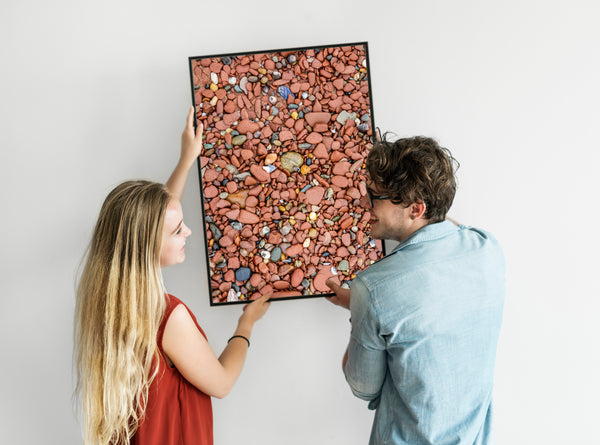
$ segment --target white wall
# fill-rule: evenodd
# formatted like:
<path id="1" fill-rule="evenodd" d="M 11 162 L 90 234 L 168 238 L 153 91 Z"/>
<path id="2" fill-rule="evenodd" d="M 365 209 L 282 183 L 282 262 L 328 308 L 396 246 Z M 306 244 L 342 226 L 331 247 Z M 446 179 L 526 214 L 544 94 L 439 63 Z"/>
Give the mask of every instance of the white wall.
<path id="1" fill-rule="evenodd" d="M 599 145 L 596 134 L 600 120 L 599 7 L 595 1 L 472 1 L 466 0 L 295 2 L 230 0 L 226 2 L 172 1 L 3 0 L 0 9 L 0 170 L 2 180 L 0 270 L 3 294 L 0 300 L 0 442 L 8 444 L 79 444 L 79 431 L 70 400 L 73 383 L 71 360 L 74 275 L 105 194 L 120 180 L 141 177 L 164 181 L 177 158 L 179 137 L 190 102 L 187 56 L 368 40 L 376 124 L 402 135 L 424 134 L 438 138 L 460 160 L 460 188 L 451 216 L 462 222 L 490 229 L 503 243 L 507 260 L 507 297 L 496 372 L 496 438 L 498 444 L 599 444 L 597 428 L 600 368 L 598 314 L 600 310 L 598 208 Z M 366 444 L 372 418 L 364 403 L 353 398 L 341 375 L 340 362 L 349 331 L 348 314 L 320 299 L 276 303 L 255 331 L 247 367 L 230 397 L 214 403 L 216 444 Z M 186 218 L 195 235 L 190 239 L 187 263 L 165 272 L 167 287 L 191 306 L 218 351 L 232 332 L 240 307 L 212 308 L 208 306 L 197 173 L 192 172 L 184 201 Z"/>

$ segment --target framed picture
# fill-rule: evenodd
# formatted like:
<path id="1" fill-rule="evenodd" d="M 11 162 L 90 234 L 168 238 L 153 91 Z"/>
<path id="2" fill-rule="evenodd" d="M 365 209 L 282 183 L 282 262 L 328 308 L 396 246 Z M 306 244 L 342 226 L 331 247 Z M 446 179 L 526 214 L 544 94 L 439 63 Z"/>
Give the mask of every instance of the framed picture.
<path id="1" fill-rule="evenodd" d="M 370 238 L 370 212 L 364 201 L 366 193 L 364 162 L 373 141 L 373 112 L 370 91 L 368 50 L 366 42 L 334 45 L 191 57 L 189 63 L 193 100 L 196 113 L 196 125 L 203 124 L 205 137 L 204 149 L 199 159 L 201 200 L 204 221 L 210 300 L 212 305 L 243 303 L 265 293 L 273 294 L 273 300 L 305 298 L 333 295 L 324 281 L 335 276 L 341 284 L 349 284 L 356 274 L 384 255 L 382 242 Z"/>

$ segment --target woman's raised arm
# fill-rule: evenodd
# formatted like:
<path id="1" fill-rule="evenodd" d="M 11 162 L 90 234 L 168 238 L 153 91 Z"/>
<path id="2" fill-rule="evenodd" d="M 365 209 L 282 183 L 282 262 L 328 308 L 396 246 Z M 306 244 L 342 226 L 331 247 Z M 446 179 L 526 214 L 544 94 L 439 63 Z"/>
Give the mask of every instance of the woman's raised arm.
<path id="1" fill-rule="evenodd" d="M 175 197 L 181 201 L 189 172 L 194 163 L 201 152 L 202 148 L 203 125 L 200 123 L 194 132 L 194 109 L 191 105 L 187 118 L 185 127 L 181 137 L 181 154 L 177 165 L 166 183 L 169 192 Z"/>

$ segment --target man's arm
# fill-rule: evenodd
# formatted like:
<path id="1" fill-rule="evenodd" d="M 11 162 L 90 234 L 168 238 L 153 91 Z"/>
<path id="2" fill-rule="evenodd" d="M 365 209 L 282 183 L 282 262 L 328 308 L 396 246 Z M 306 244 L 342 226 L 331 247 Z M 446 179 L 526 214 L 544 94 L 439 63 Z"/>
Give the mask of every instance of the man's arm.
<path id="1" fill-rule="evenodd" d="M 379 318 L 374 308 L 370 292 L 359 277 L 353 280 L 351 289 L 350 306 L 352 330 L 348 347 L 343 360 L 343 368 L 346 379 L 354 395 L 364 400 L 376 402 L 379 398 L 387 370 L 387 355 L 385 342 L 380 335 L 381 329 Z"/>
<path id="2" fill-rule="evenodd" d="M 202 148 L 203 125 L 199 124 L 196 133 L 194 130 L 194 108 L 191 106 L 187 118 L 186 125 L 181 137 L 181 154 L 177 165 L 166 183 L 169 192 L 181 202 L 189 172 L 194 163 L 201 152 Z"/>

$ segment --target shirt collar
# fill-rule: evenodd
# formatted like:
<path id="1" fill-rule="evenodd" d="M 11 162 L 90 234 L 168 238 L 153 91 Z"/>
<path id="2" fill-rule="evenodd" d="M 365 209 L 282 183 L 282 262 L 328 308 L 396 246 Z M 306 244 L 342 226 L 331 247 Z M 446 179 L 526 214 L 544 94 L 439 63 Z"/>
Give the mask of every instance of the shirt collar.
<path id="1" fill-rule="evenodd" d="M 396 248 L 391 252 L 394 253 L 410 245 L 418 244 L 418 243 L 440 239 L 458 231 L 459 227 L 447 220 L 437 223 L 427 225 L 415 232 L 396 246 Z"/>

